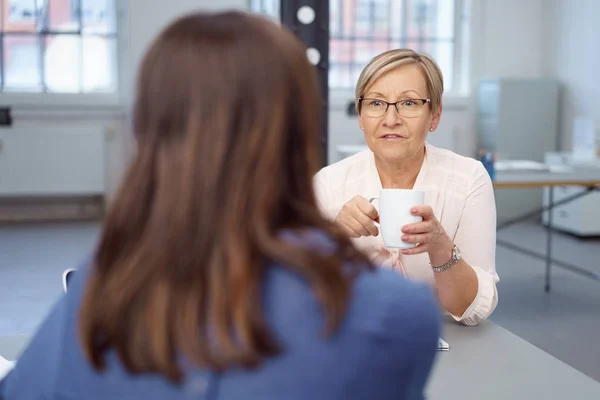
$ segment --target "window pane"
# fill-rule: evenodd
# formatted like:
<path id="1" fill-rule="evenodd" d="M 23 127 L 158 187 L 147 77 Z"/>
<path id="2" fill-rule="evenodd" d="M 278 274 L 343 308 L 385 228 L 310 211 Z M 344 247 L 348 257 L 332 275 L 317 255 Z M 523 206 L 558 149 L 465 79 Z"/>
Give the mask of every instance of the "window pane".
<path id="1" fill-rule="evenodd" d="M 361 37 L 385 37 L 389 36 L 389 13 L 391 5 L 390 1 L 380 0 L 356 0 L 355 5 L 356 20 L 355 35 Z M 347 7 L 352 5 L 347 2 L 346 1 Z"/>
<path id="2" fill-rule="evenodd" d="M 373 34 L 373 36 L 381 38 L 388 38 L 391 34 L 391 27 L 390 23 L 391 21 L 392 1 L 375 1 L 373 7 L 373 13 L 375 24 Z"/>
<path id="3" fill-rule="evenodd" d="M 390 36 L 397 45 L 404 34 L 404 16 L 405 6 L 404 1 L 399 1 L 392 0 L 390 9 L 389 7 L 390 29 Z M 401 46 L 395 45 L 395 49 L 396 48 Z"/>
<path id="4" fill-rule="evenodd" d="M 37 15 L 44 5 L 44 1 L 38 1 L 37 5 L 35 0 L 5 0 L 7 4 L 6 8 L 7 16 L 7 21 L 9 25 L 15 24 L 16 25 L 22 24 L 35 25 Z"/>
<path id="5" fill-rule="evenodd" d="M 330 62 L 341 64 L 339 63 L 345 64 L 349 63 L 352 59 L 351 50 L 351 45 L 352 41 L 348 40 L 331 40 L 329 48 L 329 56 Z"/>
<path id="6" fill-rule="evenodd" d="M 117 48 L 116 39 L 97 36 L 84 36 L 82 40 L 83 58 L 83 92 L 110 92 L 116 90 L 117 86 Z"/>
<path id="7" fill-rule="evenodd" d="M 351 50 L 351 40 L 338 40 L 332 39 L 329 43 L 329 86 L 334 87 L 344 87 L 350 78 L 350 63 L 352 59 Z"/>
<path id="8" fill-rule="evenodd" d="M 454 2 L 433 0 L 410 0 L 408 4 L 407 15 L 407 36 L 412 39 L 421 38 L 436 38 L 451 39 L 454 35 Z"/>
<path id="9" fill-rule="evenodd" d="M 433 0 L 408 0 L 407 19 L 407 36 L 414 39 L 424 37 L 429 37 L 434 35 L 434 23 L 436 12 L 435 3 L 438 3 Z"/>
<path id="10" fill-rule="evenodd" d="M 427 53 L 437 62 L 442 72 L 444 80 L 444 92 L 449 92 L 453 90 L 452 84 L 454 79 L 454 43 L 451 41 L 435 41 L 412 42 L 408 42 L 408 47 L 416 51 Z"/>
<path id="11" fill-rule="evenodd" d="M 3 61 L 5 77 L 4 88 L 8 91 L 38 91 L 42 89 L 40 70 L 40 50 L 37 36 L 25 35 L 12 35 L 10 36 L 4 36 L 4 48 Z"/>
<path id="12" fill-rule="evenodd" d="M 390 43 L 386 40 L 363 40 L 355 42 L 354 60 L 358 65 L 366 66 L 373 58 L 381 53 L 390 49 Z"/>
<path id="13" fill-rule="evenodd" d="M 372 4 L 369 0 L 355 0 L 355 6 L 354 13 L 355 19 L 354 36 L 358 36 L 362 37 L 369 36 L 373 28 L 374 22 L 374 16 L 371 12 L 371 8 Z"/>
<path id="14" fill-rule="evenodd" d="M 35 33 L 43 27 L 43 21 L 42 14 L 44 2 L 41 0 L 36 4 L 35 0 L 6 0 L 4 5 L 3 30 L 5 32 L 12 33 L 16 32 L 25 33 Z"/>
<path id="15" fill-rule="evenodd" d="M 80 28 L 78 12 L 78 6 L 79 0 L 48 0 L 48 25 L 50 31 L 55 32 L 77 32 Z"/>
<path id="16" fill-rule="evenodd" d="M 116 33 L 116 0 L 81 0 L 81 10 L 83 26 L 83 31 L 87 33 Z"/>
<path id="17" fill-rule="evenodd" d="M 44 76 L 47 89 L 51 92 L 66 93 L 81 92 L 81 38 L 77 35 L 50 35 L 45 38 L 46 46 L 44 64 Z"/>
<path id="18" fill-rule="evenodd" d="M 350 66 L 345 64 L 335 65 L 335 64 L 330 67 L 329 73 L 329 79 L 331 79 L 329 84 L 331 87 L 342 88 L 349 88 L 353 87 Z"/>
<path id="19" fill-rule="evenodd" d="M 356 86 L 356 84 L 364 66 L 363 64 L 354 64 L 352 70 L 352 75 L 349 82 L 347 83 L 346 87 L 354 89 Z"/>
<path id="20" fill-rule="evenodd" d="M 116 92 L 118 84 L 116 0 L 0 0 L 1 32 L 2 48 L 0 66 L 1 90 L 16 92 L 46 92 L 69 93 L 98 92 Z M 273 2 L 279 0 L 267 0 Z"/>
<path id="21" fill-rule="evenodd" d="M 453 1 L 437 1 L 437 10 L 435 24 L 435 34 L 438 38 L 449 39 L 454 38 L 455 14 L 455 7 Z"/>
<path id="22" fill-rule="evenodd" d="M 330 10 L 329 8 L 330 16 L 330 37 L 336 37 L 341 34 L 342 18 L 342 13 L 344 9 L 343 4 L 343 0 L 330 0 Z"/>
<path id="23" fill-rule="evenodd" d="M 329 83 L 330 87 L 346 87 L 350 79 L 350 65 L 352 58 L 351 40 L 339 40 L 334 39 L 330 40 L 329 58 L 330 67 L 329 72 Z"/>
<path id="24" fill-rule="evenodd" d="M 341 36 L 350 37 L 354 36 L 356 32 L 356 25 L 360 23 L 361 20 L 365 18 L 364 16 L 357 15 L 356 10 L 356 4 L 358 0 L 343 0 L 343 10 L 341 14 Z"/>
<path id="25" fill-rule="evenodd" d="M 405 43 L 405 47 L 415 51 L 416 52 L 421 52 L 422 45 L 422 41 L 416 40 L 410 40 Z"/>
<path id="26" fill-rule="evenodd" d="M 395 46 L 393 42 L 387 41 L 374 41 L 372 44 L 372 54 L 371 58 L 372 58 L 380 54 L 393 48 L 397 48 L 399 46 Z"/>
<path id="27" fill-rule="evenodd" d="M 279 4 L 280 0 L 251 0 L 250 6 L 250 10 L 254 12 L 265 14 L 271 17 L 279 19 L 279 13 L 280 9 Z"/>
<path id="28" fill-rule="evenodd" d="M 439 65 L 444 77 L 444 92 L 450 92 L 456 89 L 453 87 L 454 79 L 454 43 L 449 41 L 440 41 L 442 42 L 432 43 L 432 47 L 429 52 Z"/>
<path id="29" fill-rule="evenodd" d="M 361 64 L 365 64 L 368 62 L 371 51 L 371 44 L 369 40 L 358 40 L 353 43 L 353 62 Z"/>
<path id="30" fill-rule="evenodd" d="M 349 66 L 344 64 L 330 64 L 329 73 L 329 83 L 330 87 L 334 87 L 338 88 L 346 86 L 350 79 L 350 75 Z"/>

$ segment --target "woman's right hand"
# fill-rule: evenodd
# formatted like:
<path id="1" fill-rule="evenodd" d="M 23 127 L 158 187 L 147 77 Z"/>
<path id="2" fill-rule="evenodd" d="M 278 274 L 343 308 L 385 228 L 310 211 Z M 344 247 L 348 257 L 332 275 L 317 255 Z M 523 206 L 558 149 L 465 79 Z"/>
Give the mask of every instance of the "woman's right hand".
<path id="1" fill-rule="evenodd" d="M 373 205 L 365 198 L 360 196 L 356 196 L 345 204 L 334 221 L 339 224 L 350 237 L 355 238 L 366 236 L 377 236 L 379 232 L 374 222 L 378 220 L 379 216 L 377 211 Z"/>

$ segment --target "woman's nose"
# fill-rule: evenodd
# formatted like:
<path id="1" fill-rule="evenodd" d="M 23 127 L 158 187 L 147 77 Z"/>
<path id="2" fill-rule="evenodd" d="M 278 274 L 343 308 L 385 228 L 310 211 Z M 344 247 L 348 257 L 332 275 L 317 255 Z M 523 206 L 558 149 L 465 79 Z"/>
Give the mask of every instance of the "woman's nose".
<path id="1" fill-rule="evenodd" d="M 384 116 L 384 125 L 388 127 L 393 127 L 398 125 L 402 123 L 402 120 L 395 105 L 390 105 Z"/>

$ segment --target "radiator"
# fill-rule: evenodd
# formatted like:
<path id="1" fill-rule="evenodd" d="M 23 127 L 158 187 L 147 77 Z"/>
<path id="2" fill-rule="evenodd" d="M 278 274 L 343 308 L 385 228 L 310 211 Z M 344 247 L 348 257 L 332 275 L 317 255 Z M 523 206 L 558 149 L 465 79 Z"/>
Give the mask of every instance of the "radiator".
<path id="1" fill-rule="evenodd" d="M 101 213 L 106 186 L 106 151 L 105 128 L 101 126 L 68 126 L 0 128 L 0 220 L 44 219 L 89 217 Z"/>

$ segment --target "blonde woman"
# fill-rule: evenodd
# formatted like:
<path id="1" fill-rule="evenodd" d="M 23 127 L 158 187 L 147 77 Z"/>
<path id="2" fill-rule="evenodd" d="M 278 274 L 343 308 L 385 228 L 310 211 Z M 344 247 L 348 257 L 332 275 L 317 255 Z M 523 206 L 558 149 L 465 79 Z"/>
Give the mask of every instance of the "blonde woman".
<path id="1" fill-rule="evenodd" d="M 496 211 L 492 184 L 488 174 L 480 162 L 433 146 L 426 142 L 427 136 L 438 127 L 442 110 L 443 76 L 436 62 L 426 54 L 420 54 L 408 49 L 397 49 L 380 54 L 367 65 L 359 77 L 355 95 L 359 123 L 369 149 L 322 169 L 315 177 L 315 186 L 321 208 L 328 217 L 336 221 L 359 246 L 380 261 L 393 267 L 413 279 L 426 281 L 435 286 L 441 305 L 457 320 L 467 325 L 475 325 L 489 316 L 497 306 L 498 296 L 496 286 L 499 279 L 495 267 Z M 404 226 L 400 234 L 403 241 L 418 244 L 415 248 L 400 251 L 385 249 L 377 228 L 378 210 L 367 199 L 378 196 L 381 188 L 398 188 L 425 191 L 425 203 L 411 211 L 423 217 L 423 222 Z"/>

